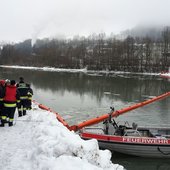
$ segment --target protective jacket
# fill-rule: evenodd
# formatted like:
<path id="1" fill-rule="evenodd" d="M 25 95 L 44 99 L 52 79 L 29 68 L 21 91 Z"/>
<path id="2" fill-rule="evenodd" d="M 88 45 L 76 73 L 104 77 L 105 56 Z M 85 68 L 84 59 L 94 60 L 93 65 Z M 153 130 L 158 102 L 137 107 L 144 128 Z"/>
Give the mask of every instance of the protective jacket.
<path id="1" fill-rule="evenodd" d="M 14 85 L 9 85 L 7 84 L 5 88 L 5 91 L 3 99 L 3 109 L 1 119 L 2 119 L 1 122 L 1 126 L 5 126 L 3 125 L 7 122 L 8 122 L 10 127 L 11 126 L 13 125 L 14 116 L 17 104 L 20 102 L 19 98 L 19 96 L 20 98 L 19 93 L 16 86 Z"/>
<path id="2" fill-rule="evenodd" d="M 5 87 L 5 80 L 0 80 L 0 102 L 4 101 L 3 100 Z"/>
<path id="3" fill-rule="evenodd" d="M 3 99 L 4 103 L 4 106 L 7 107 L 16 107 L 16 103 L 19 102 L 20 102 L 20 96 L 16 86 L 11 85 L 7 85 L 5 89 L 5 94 Z"/>
<path id="4" fill-rule="evenodd" d="M 0 102 L 4 101 L 3 100 L 4 93 L 4 89 L 0 84 Z"/>
<path id="5" fill-rule="evenodd" d="M 20 81 L 17 85 L 18 90 L 20 94 L 20 99 L 23 100 L 28 98 L 28 94 L 27 96 L 28 90 L 28 85 L 22 81 Z"/>

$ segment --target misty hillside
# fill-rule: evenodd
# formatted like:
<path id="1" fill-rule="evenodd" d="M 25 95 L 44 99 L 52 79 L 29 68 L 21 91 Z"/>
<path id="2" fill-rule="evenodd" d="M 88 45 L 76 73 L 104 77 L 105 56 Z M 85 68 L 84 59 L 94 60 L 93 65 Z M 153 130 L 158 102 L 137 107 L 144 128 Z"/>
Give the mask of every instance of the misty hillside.
<path id="1" fill-rule="evenodd" d="M 128 29 L 124 31 L 123 31 L 119 34 L 124 37 L 131 36 L 135 38 L 136 37 L 148 37 L 152 39 L 153 41 L 157 41 L 161 39 L 162 37 L 162 31 L 166 28 L 163 26 L 137 26 L 131 29 Z"/>
<path id="2" fill-rule="evenodd" d="M 126 30 L 120 35 L 121 39 L 118 37 L 107 37 L 105 33 L 95 34 L 90 35 L 87 37 L 82 37 L 78 36 L 71 39 L 59 39 L 55 38 L 51 39 L 47 38 L 41 39 L 37 39 L 33 45 L 31 39 L 29 39 L 19 43 L 5 44 L 1 47 L 0 52 L 0 65 L 15 65 L 43 67 L 45 66 L 58 68 L 79 69 L 86 68 L 89 70 L 102 70 L 115 71 L 138 72 L 156 72 L 167 71 L 170 66 L 170 27 L 137 27 L 130 30 Z"/>

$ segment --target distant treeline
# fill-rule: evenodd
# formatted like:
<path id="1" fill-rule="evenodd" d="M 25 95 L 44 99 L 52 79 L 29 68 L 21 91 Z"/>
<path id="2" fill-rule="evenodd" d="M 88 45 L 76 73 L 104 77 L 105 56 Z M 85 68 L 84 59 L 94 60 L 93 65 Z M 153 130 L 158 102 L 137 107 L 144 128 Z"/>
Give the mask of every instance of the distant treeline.
<path id="1" fill-rule="evenodd" d="M 0 65 L 13 65 L 32 66 L 36 66 L 41 67 L 46 66 L 60 68 L 72 68 L 76 69 L 83 68 L 87 67 L 88 70 L 106 70 L 136 72 L 154 72 L 167 71 L 170 66 L 170 27 L 164 27 L 161 32 L 159 38 L 155 39 L 148 35 L 140 37 L 135 36 L 127 36 L 126 38 L 106 37 L 105 33 L 97 34 L 90 35 L 89 37 L 75 37 L 72 39 L 58 40 L 60 39 L 47 39 L 37 40 L 35 44 L 32 47 L 30 39 L 20 43 L 16 44 L 7 44 L 3 45 L 0 49 Z"/>

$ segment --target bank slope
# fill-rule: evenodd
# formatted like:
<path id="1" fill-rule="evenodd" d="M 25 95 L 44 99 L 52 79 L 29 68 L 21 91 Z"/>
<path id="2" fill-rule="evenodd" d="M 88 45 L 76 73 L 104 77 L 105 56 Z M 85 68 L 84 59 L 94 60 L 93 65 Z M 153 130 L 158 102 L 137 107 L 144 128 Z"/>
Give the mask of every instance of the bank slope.
<path id="1" fill-rule="evenodd" d="M 19 118 L 15 117 L 15 122 L 16 124 L 12 127 L 8 127 L 8 126 L 0 128 L 0 141 L 1 145 L 0 150 L 0 169 L 3 170 L 33 170 L 31 169 L 38 170 L 89 170 L 123 170 L 123 167 L 117 164 L 113 164 L 110 159 L 111 159 L 111 153 L 107 150 L 99 150 L 98 145 L 96 140 L 92 140 L 86 141 L 82 140 L 78 135 L 73 132 L 71 132 L 59 122 L 56 119 L 54 113 L 40 110 L 35 104 L 33 111 L 29 111 L 27 115 L 23 117 Z"/>

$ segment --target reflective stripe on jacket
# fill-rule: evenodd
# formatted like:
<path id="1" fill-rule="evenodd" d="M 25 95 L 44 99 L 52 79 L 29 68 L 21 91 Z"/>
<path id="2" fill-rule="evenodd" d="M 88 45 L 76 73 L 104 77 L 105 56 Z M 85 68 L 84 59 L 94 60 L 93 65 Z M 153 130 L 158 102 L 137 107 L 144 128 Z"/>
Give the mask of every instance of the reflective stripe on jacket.
<path id="1" fill-rule="evenodd" d="M 16 107 L 17 106 L 16 103 L 4 103 L 4 107 Z"/>

